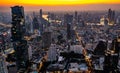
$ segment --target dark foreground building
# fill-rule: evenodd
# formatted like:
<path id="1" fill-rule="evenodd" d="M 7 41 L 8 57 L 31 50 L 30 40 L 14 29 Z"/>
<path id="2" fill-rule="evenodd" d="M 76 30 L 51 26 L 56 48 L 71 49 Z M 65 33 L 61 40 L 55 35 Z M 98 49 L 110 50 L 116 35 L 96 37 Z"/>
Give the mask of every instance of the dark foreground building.
<path id="1" fill-rule="evenodd" d="M 16 58 L 17 68 L 18 72 L 20 72 L 24 73 L 26 70 L 28 66 L 28 49 L 27 42 L 28 41 L 24 40 L 24 35 L 26 31 L 25 32 L 25 27 L 24 12 L 24 8 L 21 6 L 13 6 L 15 7 L 11 7 L 12 15 L 12 29 L 11 27 L 12 39 L 13 45 L 15 52 Z"/>

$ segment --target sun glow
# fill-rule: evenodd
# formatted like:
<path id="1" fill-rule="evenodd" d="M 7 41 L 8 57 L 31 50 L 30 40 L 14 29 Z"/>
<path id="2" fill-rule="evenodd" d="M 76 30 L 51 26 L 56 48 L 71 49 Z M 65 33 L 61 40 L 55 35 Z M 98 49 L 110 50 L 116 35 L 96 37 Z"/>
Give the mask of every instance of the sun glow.
<path id="1" fill-rule="evenodd" d="M 0 5 L 14 5 L 18 4 L 25 5 L 73 5 L 86 4 L 120 4 L 120 0 L 1 0 L 0 3 Z"/>

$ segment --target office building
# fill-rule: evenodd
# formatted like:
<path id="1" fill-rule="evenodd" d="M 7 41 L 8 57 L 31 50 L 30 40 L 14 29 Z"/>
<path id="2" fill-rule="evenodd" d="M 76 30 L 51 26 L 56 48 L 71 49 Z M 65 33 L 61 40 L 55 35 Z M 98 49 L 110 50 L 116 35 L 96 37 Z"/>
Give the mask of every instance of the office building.
<path id="1" fill-rule="evenodd" d="M 33 21 L 32 16 L 28 15 L 27 14 L 25 21 L 26 19 L 25 25 L 26 23 L 26 32 L 29 33 L 33 33 L 33 26 L 32 19 Z"/>
<path id="2" fill-rule="evenodd" d="M 104 68 L 105 72 L 110 73 L 108 72 L 114 73 L 118 73 L 118 67 L 119 55 L 120 49 L 119 51 L 120 45 L 119 47 L 120 43 L 120 38 L 117 38 L 112 41 L 112 46 L 110 50 L 112 50 L 110 52 L 106 53 L 105 57 Z"/>
<path id="3" fill-rule="evenodd" d="M 18 72 L 20 71 L 25 72 L 27 69 L 29 61 L 28 48 L 27 41 L 25 40 L 22 40 L 18 41 L 13 43 L 13 44 L 15 52 L 16 58 L 16 60 Z"/>
<path id="4" fill-rule="evenodd" d="M 76 21 L 78 18 L 78 13 L 79 12 L 75 11 L 75 17 L 74 17 Z"/>
<path id="5" fill-rule="evenodd" d="M 67 39 L 71 39 L 71 24 L 68 23 L 67 26 Z"/>
<path id="6" fill-rule="evenodd" d="M 120 16 L 118 16 L 116 22 L 119 26 L 120 24 Z"/>
<path id="7" fill-rule="evenodd" d="M 42 9 L 40 9 L 40 18 L 42 18 L 42 13 L 43 15 L 42 10 Z"/>
<path id="8" fill-rule="evenodd" d="M 74 23 L 73 22 L 73 15 L 67 14 L 65 14 L 64 17 L 64 23 L 65 25 L 70 24 Z"/>
<path id="9" fill-rule="evenodd" d="M 3 34 L 1 34 L 0 37 L 0 48 L 4 51 L 6 49 L 5 46 L 5 39 Z"/>
<path id="10" fill-rule="evenodd" d="M 7 67 L 4 54 L 3 55 L 3 51 L 1 47 L 0 48 L 0 73 L 8 73 Z"/>
<path id="11" fill-rule="evenodd" d="M 33 29 L 35 30 L 39 30 L 39 23 L 37 17 L 34 17 L 33 20 Z"/>
<path id="12" fill-rule="evenodd" d="M 108 19 L 104 17 L 103 16 L 100 20 L 100 24 L 103 25 L 108 25 Z"/>
<path id="13" fill-rule="evenodd" d="M 78 24 L 78 13 L 79 12 L 75 11 L 74 18 L 74 23 L 77 24 Z"/>
<path id="14" fill-rule="evenodd" d="M 25 31 L 26 33 L 25 27 L 24 12 L 24 8 L 21 6 L 13 6 L 15 7 L 11 7 L 12 15 L 12 29 L 11 27 L 12 38 L 13 46 L 15 51 L 16 59 L 17 68 L 18 72 L 25 72 L 26 68 L 27 70 L 28 64 L 28 58 L 29 60 L 28 53 L 28 49 L 27 42 L 28 41 L 24 40 Z"/>
<path id="15" fill-rule="evenodd" d="M 46 48 L 50 47 L 52 40 L 52 35 L 51 34 L 53 33 L 49 32 L 44 32 L 42 36 L 43 46 L 45 48 Z"/>
<path id="16" fill-rule="evenodd" d="M 13 7 L 11 7 L 12 11 L 12 26 L 11 30 L 12 36 L 12 41 L 16 41 L 23 38 L 23 36 L 25 33 L 25 26 L 24 13 L 24 9 L 21 5 L 21 7 L 17 6 Z"/>
<path id="17" fill-rule="evenodd" d="M 43 26 L 44 22 L 43 17 L 42 18 L 43 12 L 41 8 L 40 11 L 40 31 L 42 35 L 44 27 Z"/>
<path id="18" fill-rule="evenodd" d="M 112 45 L 111 50 L 115 51 L 113 52 L 119 54 L 120 50 L 119 48 L 120 48 L 119 44 L 120 46 L 120 38 L 117 38 L 112 41 Z"/>
<path id="19" fill-rule="evenodd" d="M 110 73 L 112 67 L 111 66 L 111 62 L 110 58 L 111 60 L 111 56 L 112 55 L 109 54 L 105 55 L 104 68 L 103 66 L 104 70 L 104 73 Z"/>
<path id="20" fill-rule="evenodd" d="M 115 22 L 115 11 L 114 11 L 110 9 L 108 11 L 108 16 L 109 24 L 114 24 Z"/>

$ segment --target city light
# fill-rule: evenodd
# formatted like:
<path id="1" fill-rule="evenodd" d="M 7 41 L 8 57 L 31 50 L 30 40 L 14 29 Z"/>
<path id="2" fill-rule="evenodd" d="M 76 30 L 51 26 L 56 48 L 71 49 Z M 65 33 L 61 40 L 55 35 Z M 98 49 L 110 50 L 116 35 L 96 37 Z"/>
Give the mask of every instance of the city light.
<path id="1" fill-rule="evenodd" d="M 1 1 L 0 10 L 0 73 L 120 73 L 120 18 L 120 0 L 110 0 L 112 1 L 106 0 L 52 0 L 3 0 Z"/>

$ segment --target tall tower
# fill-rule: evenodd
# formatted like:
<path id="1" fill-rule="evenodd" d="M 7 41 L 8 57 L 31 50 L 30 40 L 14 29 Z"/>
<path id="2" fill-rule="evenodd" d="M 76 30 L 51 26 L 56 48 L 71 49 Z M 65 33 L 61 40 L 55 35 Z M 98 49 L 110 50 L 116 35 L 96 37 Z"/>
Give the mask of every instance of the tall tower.
<path id="1" fill-rule="evenodd" d="M 119 51 L 120 47 L 120 38 L 118 38 L 120 37 L 116 38 L 112 41 L 112 45 L 110 50 L 114 52 L 110 52 L 106 53 L 104 64 L 104 69 L 106 73 L 110 73 L 108 72 L 115 73 L 120 73 L 116 71 L 118 71 L 118 69 L 119 55 L 120 49 Z"/>
<path id="2" fill-rule="evenodd" d="M 42 18 L 42 9 L 40 9 L 40 18 Z"/>
<path id="3" fill-rule="evenodd" d="M 40 26 L 39 28 L 39 23 L 37 17 L 34 17 L 33 20 L 33 29 L 35 30 L 39 30 Z"/>
<path id="4" fill-rule="evenodd" d="M 12 26 L 11 30 L 12 36 L 13 46 L 15 51 L 16 59 L 17 66 L 18 72 L 25 72 L 26 68 L 27 70 L 28 62 L 28 58 L 29 60 L 28 55 L 28 49 L 27 42 L 28 41 L 24 40 L 24 35 L 26 31 L 25 28 L 24 12 L 24 8 L 21 6 L 13 6 L 15 7 L 11 7 L 12 17 Z"/>
<path id="5" fill-rule="evenodd" d="M 75 23 L 79 22 L 78 21 L 78 13 L 79 12 L 75 11 L 75 17 L 74 15 Z"/>
<path id="6" fill-rule="evenodd" d="M 73 20 L 73 15 L 67 14 L 65 14 L 64 17 L 64 24 L 72 24 Z"/>
<path id="7" fill-rule="evenodd" d="M 13 7 L 11 7 L 12 11 L 12 26 L 11 30 L 12 36 L 12 40 L 15 41 L 22 39 L 24 34 L 25 34 L 25 26 L 24 13 L 24 9 L 21 5 L 21 7 L 17 6 Z"/>
<path id="8" fill-rule="evenodd" d="M 108 13 L 109 24 L 114 24 L 115 22 L 115 11 L 114 11 L 110 9 L 109 8 Z"/>
<path id="9" fill-rule="evenodd" d="M 111 19 L 112 11 L 110 8 L 108 11 L 108 19 Z"/>
<path id="10" fill-rule="evenodd" d="M 40 31 L 42 35 L 43 31 L 43 20 L 42 16 L 43 14 L 42 9 L 40 9 Z"/>
<path id="11" fill-rule="evenodd" d="M 73 15 L 67 14 L 65 14 L 64 17 L 64 24 L 67 25 L 67 38 L 70 39 L 71 39 L 71 30 L 73 26 L 72 24 L 73 22 Z"/>
<path id="12" fill-rule="evenodd" d="M 70 40 L 71 38 L 71 24 L 68 23 L 67 26 L 67 39 Z"/>
<path id="13" fill-rule="evenodd" d="M 51 32 L 44 32 L 42 36 L 43 46 L 45 48 L 46 48 L 50 47 L 52 40 Z"/>

